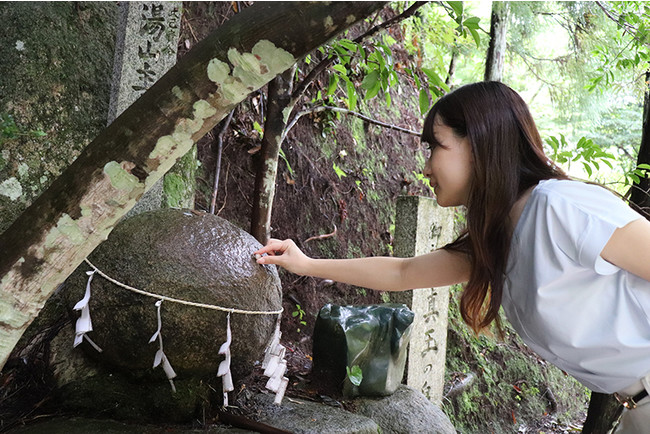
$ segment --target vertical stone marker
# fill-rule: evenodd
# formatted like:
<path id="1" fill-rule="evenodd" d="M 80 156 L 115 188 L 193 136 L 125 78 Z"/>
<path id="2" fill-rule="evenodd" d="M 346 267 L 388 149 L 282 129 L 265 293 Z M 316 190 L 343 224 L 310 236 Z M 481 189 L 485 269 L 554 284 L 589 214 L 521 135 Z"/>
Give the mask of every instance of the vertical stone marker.
<path id="1" fill-rule="evenodd" d="M 176 63 L 177 47 L 180 32 L 181 2 L 152 3 L 148 2 L 120 2 L 119 7 L 118 32 L 116 41 L 112 88 L 108 119 L 109 124 L 136 100 Z"/>
<path id="2" fill-rule="evenodd" d="M 112 86 L 108 117 L 108 125 L 145 92 L 177 62 L 177 43 L 179 38 L 182 2 L 170 2 L 120 2 Z M 186 168 L 196 166 L 196 147 L 175 165 L 167 176 L 162 179 L 148 191 L 128 215 L 169 206 L 193 207 L 193 190 L 184 193 L 184 177 L 194 178 L 194 171 Z M 172 190 L 184 199 L 176 198 L 168 201 L 163 192 L 163 184 L 173 183 Z M 180 171 L 184 173 L 173 173 Z"/>
<path id="3" fill-rule="evenodd" d="M 395 293 L 391 293 L 391 300 L 408 305 L 415 313 L 407 364 L 407 384 L 423 393 L 433 403 L 440 404 L 442 400 L 445 368 L 449 287 L 419 289 Z M 415 196 L 399 196 L 397 203 L 394 254 L 399 257 L 409 257 L 428 253 L 445 245 L 453 239 L 454 219 L 454 210 L 439 207 L 433 198 Z"/>

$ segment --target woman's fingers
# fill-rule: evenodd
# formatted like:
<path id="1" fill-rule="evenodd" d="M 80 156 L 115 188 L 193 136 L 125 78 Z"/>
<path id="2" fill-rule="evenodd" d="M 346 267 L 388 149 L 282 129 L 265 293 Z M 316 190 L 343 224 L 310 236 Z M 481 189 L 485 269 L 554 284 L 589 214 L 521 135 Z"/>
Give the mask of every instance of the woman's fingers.
<path id="1" fill-rule="evenodd" d="M 265 247 L 263 247 L 255 252 L 257 263 L 262 264 L 270 264 L 279 265 L 285 267 L 289 266 L 296 259 L 296 255 L 300 256 L 301 253 L 293 241 L 289 239 L 285 240 L 270 239 Z M 262 254 L 266 254 L 266 256 L 261 256 Z"/>
<path id="2" fill-rule="evenodd" d="M 274 253 L 276 251 L 281 250 L 282 242 L 278 240 L 269 240 L 269 241 L 266 246 L 263 247 L 254 252 L 254 254 L 260 254 L 260 255 L 265 253 L 268 254 Z"/>

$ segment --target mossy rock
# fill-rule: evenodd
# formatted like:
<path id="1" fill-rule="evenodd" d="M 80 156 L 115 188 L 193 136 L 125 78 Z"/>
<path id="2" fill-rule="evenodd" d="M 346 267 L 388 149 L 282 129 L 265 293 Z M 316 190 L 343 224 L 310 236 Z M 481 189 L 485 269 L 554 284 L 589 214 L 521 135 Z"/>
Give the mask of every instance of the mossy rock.
<path id="1" fill-rule="evenodd" d="M 281 286 L 275 267 L 258 265 L 251 254 L 261 246 L 253 237 L 220 218 L 209 214 L 170 209 L 163 209 L 137 215 L 118 224 L 106 241 L 90 255 L 89 260 L 105 274 L 129 286 L 158 295 L 214 306 L 255 311 L 278 311 L 281 307 Z M 94 330 L 87 335 L 104 350 L 99 355 L 87 342 L 81 345 L 85 352 L 103 365 L 137 381 L 162 378 L 162 371 L 150 369 L 160 344 L 148 342 L 157 329 L 156 299 L 129 291 L 95 274 L 91 286 L 90 311 Z M 162 333 L 165 354 L 180 378 L 204 378 L 216 372 L 224 356 L 218 355 L 219 348 L 226 339 L 227 312 L 165 301 L 161 305 Z M 235 380 L 250 373 L 260 359 L 274 329 L 278 315 L 248 315 L 233 313 L 230 320 L 232 332 L 232 369 Z M 90 265 L 82 264 L 65 283 L 64 295 L 69 310 L 84 296 Z"/>

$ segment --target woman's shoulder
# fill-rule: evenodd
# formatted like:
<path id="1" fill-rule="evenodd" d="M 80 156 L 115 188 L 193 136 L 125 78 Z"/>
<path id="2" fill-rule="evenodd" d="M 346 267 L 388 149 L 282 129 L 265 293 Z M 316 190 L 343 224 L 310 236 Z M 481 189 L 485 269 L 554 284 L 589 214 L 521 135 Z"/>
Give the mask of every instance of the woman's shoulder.
<path id="1" fill-rule="evenodd" d="M 553 194 L 566 195 L 591 193 L 596 194 L 598 193 L 613 194 L 610 190 L 600 185 L 571 179 L 552 179 L 541 180 L 535 189 L 545 194 Z"/>
<path id="2" fill-rule="evenodd" d="M 568 179 L 550 179 L 541 181 L 534 190 L 535 200 L 542 202 L 548 206 L 560 208 L 566 210 L 573 209 L 592 214 L 601 214 L 616 211 L 631 213 L 633 211 L 621 197 L 607 188 L 597 184 Z"/>

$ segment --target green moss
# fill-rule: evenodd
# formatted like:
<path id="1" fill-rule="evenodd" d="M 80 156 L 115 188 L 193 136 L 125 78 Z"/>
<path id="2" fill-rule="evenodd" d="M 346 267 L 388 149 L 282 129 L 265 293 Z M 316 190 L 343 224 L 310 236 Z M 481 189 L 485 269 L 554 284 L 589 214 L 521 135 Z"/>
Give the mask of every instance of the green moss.
<path id="1" fill-rule="evenodd" d="M 452 292 L 450 311 L 446 369 L 446 382 L 451 384 L 458 375 L 472 373 L 477 377 L 473 385 L 463 392 L 444 402 L 443 408 L 459 431 L 465 433 L 510 433 L 517 430 L 517 426 L 538 420 L 546 413 L 551 413 L 551 405 L 545 394 L 549 388 L 557 401 L 557 416 L 569 420 L 579 419 L 586 408 L 588 397 L 584 393 L 584 387 L 549 364 L 543 363 L 528 350 L 506 322 L 504 341 L 484 336 L 477 337 L 465 326 L 460 317 L 457 299 L 459 288 Z"/>
<path id="2" fill-rule="evenodd" d="M 120 375 L 113 375 L 107 373 L 84 379 L 82 385 L 76 382 L 70 383 L 59 390 L 62 408 L 81 415 L 96 416 L 98 408 L 102 409 L 102 416 L 123 420 L 134 420 L 150 422 L 159 422 L 163 419 L 167 422 L 185 423 L 191 420 L 196 414 L 209 392 L 208 382 L 195 378 L 175 379 L 176 393 L 171 392 L 169 383 L 165 380 L 156 382 L 150 380 L 140 381 L 134 378 L 129 382 Z"/>
<path id="3" fill-rule="evenodd" d="M 336 258 L 340 257 L 338 252 L 340 247 L 340 243 L 338 239 L 332 238 L 328 238 L 323 240 L 317 244 L 318 258 Z M 326 231 L 321 233 L 327 233 Z"/>
<path id="4" fill-rule="evenodd" d="M 179 159 L 169 172 L 165 176 L 163 182 L 163 206 L 177 208 L 193 208 L 194 202 L 194 196 L 196 189 L 196 184 L 195 179 L 198 168 L 197 149 L 196 144 L 186 155 Z"/>
<path id="5" fill-rule="evenodd" d="M 367 149 L 366 137 L 366 133 L 364 127 L 364 122 L 362 119 L 355 117 L 350 117 L 348 124 L 349 130 L 353 137 L 355 142 L 355 150 L 360 153 L 364 153 Z"/>
<path id="6" fill-rule="evenodd" d="M 347 258 L 356 258 L 363 257 L 363 253 L 362 249 L 358 246 L 352 244 L 348 244 L 347 253 Z"/>
<path id="7" fill-rule="evenodd" d="M 41 178 L 54 179 L 106 125 L 114 49 L 113 45 L 116 28 L 116 7 L 114 3 L 61 2 L 13 3 L 0 3 L 0 19 L 7 24 L 0 35 L 0 112 L 11 117 L 21 133 L 4 139 L 2 145 L 4 164 L 0 164 L 0 179 L 19 178 L 23 193 L 20 201 L 11 202 L 5 197 L 0 197 L 0 231 L 4 230 L 47 186 Z M 16 50 L 16 41 L 23 41 L 24 50 Z M 22 176 L 18 173 L 20 163 L 25 164 L 29 170 L 22 169 Z"/>
<path id="8" fill-rule="evenodd" d="M 322 153 L 327 160 L 332 160 L 335 155 L 338 154 L 338 149 L 337 151 L 338 145 L 336 140 L 331 134 L 326 137 L 322 137 L 317 141 L 319 141 L 318 145 Z"/>

